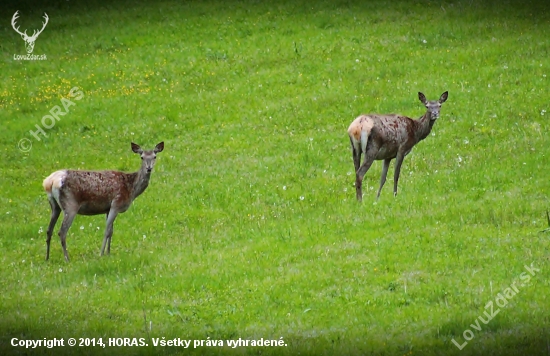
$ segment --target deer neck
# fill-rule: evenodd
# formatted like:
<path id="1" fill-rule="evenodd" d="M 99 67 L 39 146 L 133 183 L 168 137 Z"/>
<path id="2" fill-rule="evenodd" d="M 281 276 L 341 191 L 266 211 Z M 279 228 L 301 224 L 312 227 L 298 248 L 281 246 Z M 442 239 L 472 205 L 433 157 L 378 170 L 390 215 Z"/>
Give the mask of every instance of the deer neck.
<path id="1" fill-rule="evenodd" d="M 435 122 L 434 120 L 431 120 L 431 114 L 430 112 L 426 112 L 422 117 L 415 121 L 415 126 L 416 130 L 415 131 L 416 141 L 418 142 L 426 138 L 429 134 Z"/>
<path id="2" fill-rule="evenodd" d="M 142 165 L 141 169 L 137 172 L 133 174 L 135 174 L 135 179 L 133 187 L 133 199 L 137 198 L 137 197 L 143 193 L 148 186 L 150 179 L 150 177 L 151 173 L 147 173 L 145 167 L 145 165 Z"/>

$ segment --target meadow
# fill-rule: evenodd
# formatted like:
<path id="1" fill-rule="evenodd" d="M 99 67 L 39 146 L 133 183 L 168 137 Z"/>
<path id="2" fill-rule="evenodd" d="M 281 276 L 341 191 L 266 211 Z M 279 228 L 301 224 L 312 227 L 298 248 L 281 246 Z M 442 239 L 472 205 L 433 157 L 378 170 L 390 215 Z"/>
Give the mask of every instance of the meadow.
<path id="1" fill-rule="evenodd" d="M 397 0 L 276 1 L 131 1 L 73 0 L 56 2 L 8 1 L 0 7 L 0 149 L 3 158 L 0 173 L 0 355 L 203 355 L 550 355 L 550 244 L 546 211 L 550 209 L 549 77 L 550 73 L 550 4 L 540 1 Z M 141 161 L 130 149 L 131 141 L 149 149 L 164 140 L 148 189 L 115 222 L 111 255 L 99 257 L 105 226 L 105 216 L 77 216 L 66 240 L 71 261 L 65 262 L 55 228 L 49 261 L 45 261 L 45 240 L 50 211 L 41 180 L 59 168 L 136 171 Z M 352 156 L 346 129 L 359 113 L 400 113 L 418 119 L 425 111 L 417 92 L 435 101 L 446 89 L 450 93 L 431 134 L 404 159 L 397 198 L 393 196 L 393 163 L 379 201 L 376 197 L 382 162 L 377 160 L 365 177 L 363 203 L 356 202 Z M 145 338 L 148 347 L 68 347 L 27 349 L 10 345 L 13 339 L 72 338 Z M 44 11 L 50 22 L 37 39 L 33 54 L 47 56 L 46 60 L 26 61 L 13 58 L 26 53 L 23 40 L 10 26 L 11 17 L 19 9 L 21 29 L 40 28 Z M 154 346 L 151 339 L 223 340 L 225 346 Z M 284 340 L 285 347 L 252 346 L 231 348 L 225 340 Z M 42 120 L 57 105 L 64 112 L 51 128 L 45 128 Z M 83 93 L 79 101 L 68 95 L 75 86 Z M 64 110 L 63 97 L 75 103 Z"/>

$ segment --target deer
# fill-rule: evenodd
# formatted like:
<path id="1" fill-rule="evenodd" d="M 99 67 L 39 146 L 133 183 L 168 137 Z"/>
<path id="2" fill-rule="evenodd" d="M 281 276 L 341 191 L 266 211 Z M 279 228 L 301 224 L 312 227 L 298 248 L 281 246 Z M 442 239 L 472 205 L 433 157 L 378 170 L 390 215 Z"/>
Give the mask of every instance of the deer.
<path id="1" fill-rule="evenodd" d="M 110 170 L 98 171 L 70 170 L 57 170 L 43 180 L 43 186 L 46 192 L 51 209 L 51 218 L 47 231 L 46 248 L 46 260 L 49 260 L 51 236 L 62 210 L 64 214 L 59 235 L 65 259 L 68 263 L 69 258 L 66 246 L 66 235 L 76 215 L 95 215 L 106 214 L 106 227 L 100 256 L 103 256 L 107 244 L 107 254 L 110 254 L 110 249 L 113 231 L 113 223 L 119 213 L 123 213 L 128 210 L 134 200 L 145 191 L 149 184 L 152 171 L 156 161 L 156 154 L 164 150 L 164 141 L 157 144 L 153 150 L 144 150 L 138 145 L 132 142 L 131 147 L 133 152 L 140 155 L 142 162 L 140 170 L 130 173 Z"/>
<path id="2" fill-rule="evenodd" d="M 45 28 L 49 20 L 48 16 L 45 12 L 43 18 L 46 20 L 43 23 L 42 29 L 38 30 L 33 30 L 33 35 L 29 36 L 27 35 L 26 30 L 22 33 L 16 25 L 16 21 L 19 17 L 18 12 L 20 11 L 16 11 L 13 16 L 11 22 L 13 28 L 17 33 L 21 35 L 21 36 L 25 42 L 25 45 L 27 53 L 30 54 L 32 53 L 34 48 L 35 42 L 38 36 Z"/>
<path id="3" fill-rule="evenodd" d="M 428 136 L 440 114 L 441 105 L 448 99 L 448 91 L 445 91 L 438 100 L 428 101 L 423 93 L 418 92 L 418 98 L 426 108 L 426 113 L 417 120 L 398 114 L 370 114 L 358 116 L 351 124 L 348 129 L 356 175 L 355 185 L 357 201 L 362 202 L 362 183 L 365 175 L 375 160 L 384 160 L 377 197 L 377 201 L 385 182 L 391 160 L 396 158 L 394 177 L 394 197 L 397 196 L 397 190 L 401 167 L 405 156 L 409 154 L 414 146 Z M 363 163 L 361 166 L 361 157 L 362 153 L 364 157 Z"/>

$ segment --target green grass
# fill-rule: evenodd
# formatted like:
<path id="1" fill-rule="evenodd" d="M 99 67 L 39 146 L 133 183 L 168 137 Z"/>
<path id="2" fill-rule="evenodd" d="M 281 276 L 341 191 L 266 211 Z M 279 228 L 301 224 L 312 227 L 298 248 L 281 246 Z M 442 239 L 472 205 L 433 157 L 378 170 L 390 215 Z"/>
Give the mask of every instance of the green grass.
<path id="1" fill-rule="evenodd" d="M 549 152 L 550 11 L 544 2 L 400 1 L 158 1 L 65 1 L 46 6 L 26 2 L 3 5 L 0 28 L 0 100 L 2 164 L 0 168 L 0 349 L 2 354 L 109 354 L 374 355 L 548 355 L 550 248 L 545 211 L 550 209 Z M 131 140 L 149 149 L 164 139 L 165 149 L 159 156 L 148 190 L 115 223 L 111 256 L 98 257 L 104 231 L 104 216 L 77 216 L 67 238 L 71 262 L 66 264 L 56 234 L 49 261 L 45 262 L 45 236 L 50 210 L 40 182 L 51 172 L 60 168 L 137 170 L 140 163 L 129 147 Z M 376 162 L 365 177 L 363 204 L 355 202 L 353 165 L 346 128 L 362 112 L 397 112 L 416 118 L 424 113 L 416 92 L 421 91 L 433 101 L 446 89 L 450 94 L 431 135 L 404 160 L 398 196 L 393 198 L 391 177 L 377 202 L 375 198 L 382 162 Z M 11 338 L 146 337 L 149 347 L 25 349 L 10 346 Z M 202 340 L 284 338 L 287 347 L 195 348 L 152 346 L 151 338 Z M 532 264 L 541 270 L 480 332 L 470 327 L 487 306 Z M 22 28 L 39 27 L 43 11 L 51 20 L 36 42 L 34 54 L 47 54 L 46 61 L 15 61 L 12 55 L 25 53 L 24 42 L 11 28 L 9 18 L 19 9 Z M 84 94 L 39 142 L 29 133 L 76 85 Z M 475 336 L 461 352 L 450 340 L 464 343 L 464 330 L 472 329 Z M 33 148 L 26 154 L 17 149 L 18 141 L 30 138 Z"/>

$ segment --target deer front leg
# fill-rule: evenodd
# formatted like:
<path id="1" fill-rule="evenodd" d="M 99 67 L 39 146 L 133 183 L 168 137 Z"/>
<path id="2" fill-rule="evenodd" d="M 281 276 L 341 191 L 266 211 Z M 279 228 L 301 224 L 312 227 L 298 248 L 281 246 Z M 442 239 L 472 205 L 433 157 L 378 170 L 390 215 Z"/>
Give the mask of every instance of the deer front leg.
<path id="1" fill-rule="evenodd" d="M 386 181 L 387 174 L 391 160 L 392 159 L 385 159 L 383 165 L 379 190 L 378 191 L 377 198 L 378 200 L 382 189 Z"/>
<path id="2" fill-rule="evenodd" d="M 61 228 L 59 234 L 61 243 L 66 261 L 67 261 L 68 263 L 69 259 L 68 253 L 66 247 L 66 236 L 69 229 L 77 213 L 78 209 L 75 210 L 71 209 L 65 209 L 64 212 L 64 217 Z"/>
<path id="3" fill-rule="evenodd" d="M 397 192 L 398 182 L 399 179 L 401 166 L 403 162 L 405 155 L 400 150 L 397 155 L 396 160 L 394 178 L 394 197 L 397 196 Z"/>
<path id="4" fill-rule="evenodd" d="M 113 226 L 114 220 L 115 220 L 118 213 L 115 209 L 111 208 L 108 214 L 107 213 L 106 223 L 106 227 L 105 234 L 100 255 L 103 256 L 104 254 L 105 248 L 108 243 L 107 254 L 110 254 L 110 248 L 111 240 L 113 232 Z"/>
<path id="5" fill-rule="evenodd" d="M 49 201 L 52 210 L 51 213 L 51 217 L 49 225 L 47 231 L 47 237 L 46 241 L 47 245 L 46 260 L 50 259 L 49 258 L 50 248 L 50 243 L 54 228 L 57 222 L 61 212 L 61 209 L 55 200 L 54 201 L 53 198 Z"/>

